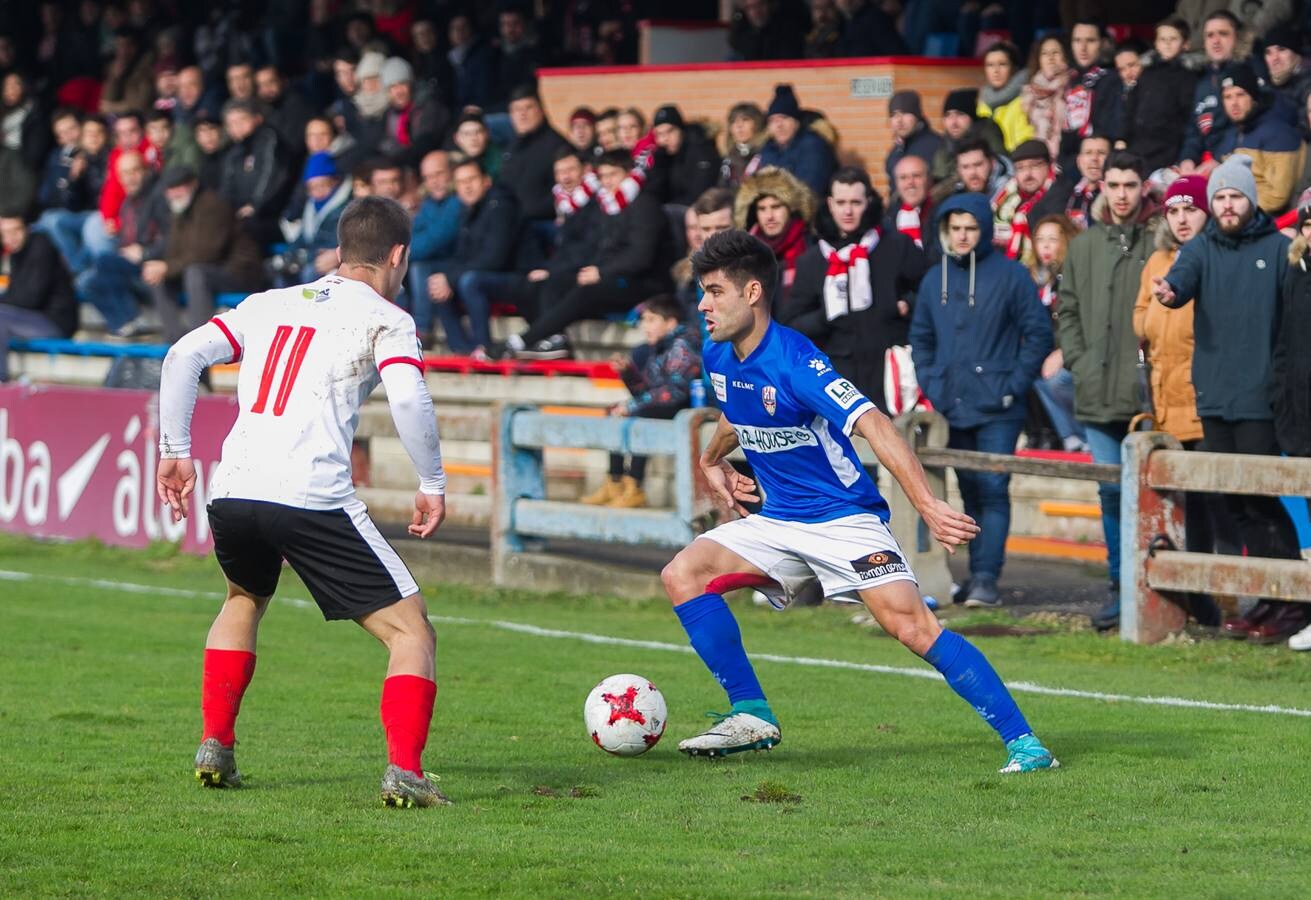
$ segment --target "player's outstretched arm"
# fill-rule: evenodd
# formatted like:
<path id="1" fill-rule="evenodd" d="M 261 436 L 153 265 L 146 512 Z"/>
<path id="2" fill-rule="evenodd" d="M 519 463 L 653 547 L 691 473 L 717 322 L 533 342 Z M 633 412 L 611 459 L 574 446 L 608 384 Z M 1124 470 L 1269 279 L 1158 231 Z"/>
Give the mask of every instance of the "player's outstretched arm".
<path id="1" fill-rule="evenodd" d="M 160 459 L 157 469 L 157 496 L 169 506 L 174 523 L 186 517 L 196 478 L 191 458 L 190 426 L 197 397 L 199 378 L 208 367 L 218 362 L 235 361 L 241 357 L 241 345 L 232 326 L 223 324 L 215 319 L 190 332 L 171 347 L 162 366 L 159 407 Z"/>
<path id="2" fill-rule="evenodd" d="M 744 517 L 749 514 L 742 502 L 759 502 L 755 481 L 736 471 L 725 457 L 739 446 L 737 434 L 725 416 L 721 414 L 716 430 L 704 449 L 700 459 L 700 466 L 716 498 L 728 509 Z"/>
<path id="3" fill-rule="evenodd" d="M 400 439 L 415 467 L 420 479 L 419 489 L 415 498 L 415 509 L 408 532 L 416 537 L 426 538 L 435 532 L 445 518 L 445 492 L 446 478 L 442 462 L 439 433 L 432 401 L 421 371 L 417 366 L 406 363 L 384 365 L 380 371 L 394 422 Z"/>
<path id="4" fill-rule="evenodd" d="M 979 533 L 979 528 L 972 518 L 956 510 L 933 494 L 918 458 L 887 417 L 876 409 L 872 408 L 858 418 L 854 429 L 869 442 L 881 464 L 890 471 L 928 526 L 933 538 L 950 552 L 954 553 L 954 548 L 969 542 Z"/>

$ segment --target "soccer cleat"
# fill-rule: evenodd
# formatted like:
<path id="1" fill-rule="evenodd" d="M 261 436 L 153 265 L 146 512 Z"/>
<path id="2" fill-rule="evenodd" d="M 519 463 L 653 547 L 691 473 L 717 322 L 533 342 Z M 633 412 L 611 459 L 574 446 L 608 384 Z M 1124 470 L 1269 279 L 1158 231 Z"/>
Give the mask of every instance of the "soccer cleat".
<path id="1" fill-rule="evenodd" d="M 202 741 L 196 755 L 194 765 L 195 778 L 205 787 L 218 788 L 233 788 L 241 786 L 242 778 L 236 767 L 234 749 L 230 747 L 225 747 L 215 738 L 210 737 Z"/>
<path id="2" fill-rule="evenodd" d="M 1288 645 L 1292 650 L 1301 651 L 1311 650 L 1311 626 L 1308 626 L 1289 638 Z"/>
<path id="3" fill-rule="evenodd" d="M 1059 767 L 1059 763 L 1034 734 L 1028 734 L 1015 739 L 1007 744 L 1008 758 L 1004 767 L 998 771 L 1002 774 L 1012 774 Z"/>
<path id="4" fill-rule="evenodd" d="M 416 774 L 393 764 L 389 764 L 382 779 L 381 786 L 382 801 L 385 806 L 402 808 L 429 807 L 452 804 L 450 800 L 431 782 L 438 777 L 430 773 Z"/>
<path id="5" fill-rule="evenodd" d="M 718 719 L 713 727 L 699 735 L 680 742 L 677 749 L 691 756 L 701 756 L 716 757 L 751 750 L 769 750 L 781 742 L 781 733 L 778 726 L 750 713 L 739 712 L 721 715 L 711 713 Z"/>

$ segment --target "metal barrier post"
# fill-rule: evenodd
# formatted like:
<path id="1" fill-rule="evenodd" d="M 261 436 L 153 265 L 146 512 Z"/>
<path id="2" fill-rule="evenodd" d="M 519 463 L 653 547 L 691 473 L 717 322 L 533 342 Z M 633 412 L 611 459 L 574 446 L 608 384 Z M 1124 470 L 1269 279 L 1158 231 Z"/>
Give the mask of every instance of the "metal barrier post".
<path id="1" fill-rule="evenodd" d="M 542 449 L 515 447 L 512 435 L 513 418 L 516 414 L 537 409 L 533 405 L 497 402 L 493 409 L 492 447 L 493 491 L 491 534 L 491 563 L 493 584 L 502 585 L 507 583 L 505 574 L 508 555 L 524 550 L 523 538 L 515 531 L 514 502 L 521 498 L 544 499 L 546 495 Z"/>
<path id="2" fill-rule="evenodd" d="M 1148 561 L 1157 542 L 1181 549 L 1184 545 L 1184 494 L 1152 487 L 1150 459 L 1153 452 L 1159 450 L 1182 450 L 1182 444 L 1164 432 L 1139 432 L 1127 434 L 1122 446 L 1121 514 L 1121 600 L 1120 633 L 1122 640 L 1138 643 L 1155 643 L 1182 629 L 1187 621 L 1186 612 L 1148 584 Z"/>
<path id="3" fill-rule="evenodd" d="M 907 563 L 915 574 L 922 594 L 934 597 L 943 605 L 950 604 L 952 577 L 948 568 L 946 551 L 937 545 L 921 522 L 919 514 L 899 486 L 895 485 L 887 498 L 891 514 L 890 529 L 908 558 Z M 946 420 L 940 414 L 929 412 L 913 412 L 897 418 L 894 423 L 910 446 L 917 452 L 923 448 L 940 449 L 946 447 L 949 427 Z M 934 496 L 947 499 L 946 468 L 926 466 L 924 471 Z"/>
<path id="4" fill-rule="evenodd" d="M 700 519 L 713 511 L 714 507 L 708 484 L 699 466 L 699 459 L 702 451 L 700 431 L 704 423 L 718 419 L 719 414 L 717 410 L 705 408 L 683 410 L 676 414 L 674 421 L 682 437 L 677 446 L 674 458 L 674 505 L 679 518 L 695 527 Z"/>

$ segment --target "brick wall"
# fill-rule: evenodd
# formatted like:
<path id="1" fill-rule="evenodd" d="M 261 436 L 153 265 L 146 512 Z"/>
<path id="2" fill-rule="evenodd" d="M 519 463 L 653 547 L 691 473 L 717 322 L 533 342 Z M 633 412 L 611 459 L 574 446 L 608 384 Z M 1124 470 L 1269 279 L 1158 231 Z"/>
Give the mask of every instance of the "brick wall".
<path id="1" fill-rule="evenodd" d="M 864 166 L 882 191 L 887 191 L 884 161 L 892 140 L 888 126 L 886 98 L 860 98 L 851 96 L 851 78 L 891 76 L 893 90 L 914 89 L 920 92 L 925 113 L 936 130 L 940 130 L 941 101 L 952 88 L 981 83 L 980 65 L 969 61 L 894 58 L 867 60 L 794 61 L 765 64 L 747 63 L 575 69 L 546 69 L 539 72 L 541 92 L 551 121 L 562 132 L 566 130 L 565 118 L 574 107 L 637 106 L 649 117 L 662 103 L 677 103 L 688 120 L 707 119 L 720 123 L 733 103 L 750 100 L 767 107 L 776 83 L 792 83 L 803 108 L 823 110 L 840 135 L 839 153 L 842 161 Z"/>

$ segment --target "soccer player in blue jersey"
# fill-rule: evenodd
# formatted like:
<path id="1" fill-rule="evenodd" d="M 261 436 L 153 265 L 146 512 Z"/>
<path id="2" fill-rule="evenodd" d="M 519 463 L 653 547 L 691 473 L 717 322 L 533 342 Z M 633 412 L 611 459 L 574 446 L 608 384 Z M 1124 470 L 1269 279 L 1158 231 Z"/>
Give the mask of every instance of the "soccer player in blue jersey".
<path id="1" fill-rule="evenodd" d="M 923 603 L 916 581 L 887 525 L 888 506 L 860 462 L 848 436 L 859 432 L 906 492 L 937 541 L 951 551 L 980 532 L 974 520 L 933 496 L 914 453 L 885 418 L 805 336 L 772 321 L 770 304 L 777 277 L 774 255 L 764 243 L 740 230 L 712 236 L 692 258 L 693 270 L 705 293 L 700 305 L 711 341 L 703 347 L 703 362 L 722 412 L 718 428 L 702 456 L 700 465 L 717 497 L 742 516 L 700 536 L 674 558 L 662 572 L 663 582 L 694 650 L 725 689 L 732 707 L 712 728 L 678 745 L 687 754 L 714 756 L 773 747 L 781 741 L 781 731 L 745 651 L 739 628 L 721 593 L 737 587 L 758 585 L 781 606 L 816 578 L 827 597 L 862 601 L 887 632 L 932 665 L 1004 740 L 1008 755 L 1003 774 L 1055 767 L 1057 762 L 1034 734 L 999 676 L 977 648 L 941 625 Z M 724 457 L 741 445 L 759 482 L 737 473 Z M 748 515 L 742 504 L 764 498 L 760 513 Z"/>

